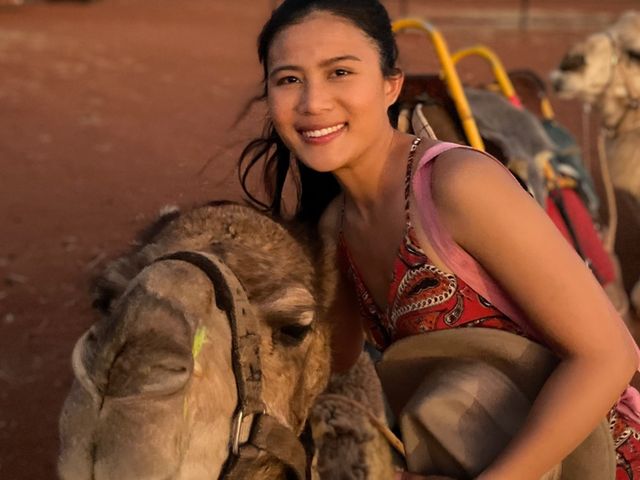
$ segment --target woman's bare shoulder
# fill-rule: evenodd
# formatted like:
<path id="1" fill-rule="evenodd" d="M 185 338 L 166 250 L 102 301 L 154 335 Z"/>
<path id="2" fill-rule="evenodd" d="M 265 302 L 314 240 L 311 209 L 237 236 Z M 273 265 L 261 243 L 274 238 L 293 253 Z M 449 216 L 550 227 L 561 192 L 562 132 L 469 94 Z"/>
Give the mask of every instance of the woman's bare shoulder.
<path id="1" fill-rule="evenodd" d="M 438 211 L 446 216 L 455 212 L 465 212 L 469 202 L 475 203 L 484 199 L 488 194 L 506 200 L 516 197 L 520 198 L 529 197 L 505 166 L 495 159 L 490 157 L 482 152 L 470 149 L 461 148 L 447 151 L 441 154 L 433 166 L 432 177 L 432 196 Z"/>
<path id="2" fill-rule="evenodd" d="M 509 178 L 510 182 L 514 180 L 508 169 L 497 160 L 484 152 L 468 148 L 454 148 L 441 153 L 438 157 L 437 161 L 434 161 L 433 172 L 433 177 L 447 184 L 457 181 L 465 181 L 470 178 L 474 178 L 479 174 L 485 174 L 491 176 L 497 175 L 503 178 Z"/>

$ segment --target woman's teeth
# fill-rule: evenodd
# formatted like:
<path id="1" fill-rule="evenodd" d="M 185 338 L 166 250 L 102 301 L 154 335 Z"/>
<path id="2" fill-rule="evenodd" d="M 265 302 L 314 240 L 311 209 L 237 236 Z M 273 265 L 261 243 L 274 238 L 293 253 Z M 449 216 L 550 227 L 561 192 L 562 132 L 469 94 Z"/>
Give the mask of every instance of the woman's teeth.
<path id="1" fill-rule="evenodd" d="M 340 130 L 346 125 L 343 123 L 338 125 L 326 128 L 315 130 L 303 131 L 302 134 L 304 137 L 311 138 L 316 138 L 325 136 Z"/>

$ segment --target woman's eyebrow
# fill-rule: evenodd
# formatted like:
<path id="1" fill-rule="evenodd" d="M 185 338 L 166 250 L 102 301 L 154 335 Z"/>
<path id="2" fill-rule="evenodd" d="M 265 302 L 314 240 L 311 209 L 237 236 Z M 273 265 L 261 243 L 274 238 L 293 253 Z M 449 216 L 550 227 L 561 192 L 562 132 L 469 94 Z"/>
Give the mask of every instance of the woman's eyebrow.
<path id="1" fill-rule="evenodd" d="M 304 70 L 301 67 L 293 65 L 284 65 L 276 67 L 268 74 L 270 78 L 274 76 L 278 73 L 285 70 L 290 71 L 300 71 Z"/>
<path id="2" fill-rule="evenodd" d="M 319 66 L 324 68 L 333 64 L 343 61 L 347 60 L 356 61 L 362 61 L 359 57 L 352 55 L 342 55 L 340 56 L 334 57 L 324 60 L 318 64 Z M 285 70 L 292 71 L 303 71 L 302 67 L 295 65 L 283 65 L 274 68 L 269 74 L 269 77 L 272 77 L 278 73 Z"/>
<path id="3" fill-rule="evenodd" d="M 325 60 L 320 63 L 320 67 L 325 67 L 330 65 L 336 63 L 347 60 L 357 61 L 361 61 L 362 60 L 358 57 L 353 55 L 342 55 Z"/>

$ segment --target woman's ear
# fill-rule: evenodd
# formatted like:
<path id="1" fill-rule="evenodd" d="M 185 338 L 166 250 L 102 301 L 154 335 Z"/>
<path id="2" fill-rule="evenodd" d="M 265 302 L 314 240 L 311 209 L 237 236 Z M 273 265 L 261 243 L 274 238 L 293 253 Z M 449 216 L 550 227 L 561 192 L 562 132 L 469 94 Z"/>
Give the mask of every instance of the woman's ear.
<path id="1" fill-rule="evenodd" d="M 387 108 L 394 104 L 398 98 L 400 94 L 404 81 L 404 73 L 399 70 L 397 72 L 385 77 L 385 90 L 386 104 Z"/>

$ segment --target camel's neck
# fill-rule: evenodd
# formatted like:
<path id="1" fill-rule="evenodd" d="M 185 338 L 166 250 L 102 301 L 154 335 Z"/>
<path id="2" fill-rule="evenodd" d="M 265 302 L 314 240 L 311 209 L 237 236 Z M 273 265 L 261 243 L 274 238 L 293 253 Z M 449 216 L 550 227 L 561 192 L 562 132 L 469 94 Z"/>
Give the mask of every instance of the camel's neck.
<path id="1" fill-rule="evenodd" d="M 635 107 L 629 107 L 625 115 L 620 122 L 614 133 L 616 137 L 635 130 L 640 129 L 640 105 L 636 105 Z"/>
<path id="2" fill-rule="evenodd" d="M 626 63 L 619 63 L 616 68 L 612 80 L 596 103 L 602 114 L 604 123 L 607 129 L 615 136 L 640 127 L 640 87 L 635 80 L 635 70 L 631 71 L 629 67 Z"/>
<path id="3" fill-rule="evenodd" d="M 603 123 L 607 130 L 615 137 L 632 130 L 640 128 L 640 102 L 634 99 L 608 98 L 605 97 L 598 106 L 603 119 Z"/>

